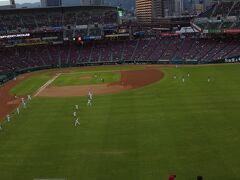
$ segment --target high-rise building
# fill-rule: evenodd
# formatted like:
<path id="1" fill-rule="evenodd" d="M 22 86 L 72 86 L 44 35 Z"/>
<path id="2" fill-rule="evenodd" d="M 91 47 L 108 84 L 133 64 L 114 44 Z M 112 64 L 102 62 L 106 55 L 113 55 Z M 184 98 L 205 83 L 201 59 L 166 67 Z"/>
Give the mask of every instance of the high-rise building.
<path id="1" fill-rule="evenodd" d="M 164 2 L 165 12 L 165 16 L 179 16 L 183 13 L 184 9 L 184 4 L 183 0 L 165 0 Z"/>
<path id="2" fill-rule="evenodd" d="M 104 0 L 81 0 L 81 5 L 92 5 L 99 6 L 104 4 Z"/>
<path id="3" fill-rule="evenodd" d="M 41 0 L 41 6 L 44 7 L 53 7 L 62 6 L 62 0 Z"/>
<path id="4" fill-rule="evenodd" d="M 154 19 L 160 17 L 164 17 L 164 0 L 136 0 L 136 14 L 139 22 L 142 23 L 149 23 L 153 22 Z"/>

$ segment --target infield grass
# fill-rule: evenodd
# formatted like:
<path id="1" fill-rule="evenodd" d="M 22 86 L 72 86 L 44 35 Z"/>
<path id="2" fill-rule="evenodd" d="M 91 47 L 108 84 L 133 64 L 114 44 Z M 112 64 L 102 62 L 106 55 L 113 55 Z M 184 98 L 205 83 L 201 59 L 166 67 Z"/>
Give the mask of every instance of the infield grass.
<path id="1" fill-rule="evenodd" d="M 63 86 L 80 85 L 86 85 L 99 84 L 115 82 L 120 80 L 121 78 L 120 72 L 108 72 L 104 71 L 102 72 L 75 72 L 63 74 L 56 79 L 52 84 L 54 86 Z"/>
<path id="2" fill-rule="evenodd" d="M 19 116 L 15 116 L 12 120 L 0 134 L 0 179 L 7 180 L 31 180 L 35 178 L 67 178 L 67 180 L 76 180 L 80 179 L 87 180 L 144 180 L 167 179 L 169 174 L 177 174 L 177 180 L 195 180 L 197 175 L 203 175 L 205 180 L 240 180 L 240 120 L 240 87 L 239 64 L 234 65 L 206 66 L 199 67 L 161 68 L 165 75 L 162 81 L 139 89 L 122 92 L 118 94 L 94 96 L 93 107 L 86 107 L 86 97 L 61 98 L 35 98 Z M 74 128 L 72 115 L 75 103 L 81 105 L 78 113 L 81 126 Z M 186 79 L 185 83 L 181 83 L 183 75 Z M 206 82 L 209 75 L 211 79 L 211 83 Z M 178 75 L 176 80 L 172 79 L 174 74 Z M 190 78 L 186 77 L 190 71 Z"/>

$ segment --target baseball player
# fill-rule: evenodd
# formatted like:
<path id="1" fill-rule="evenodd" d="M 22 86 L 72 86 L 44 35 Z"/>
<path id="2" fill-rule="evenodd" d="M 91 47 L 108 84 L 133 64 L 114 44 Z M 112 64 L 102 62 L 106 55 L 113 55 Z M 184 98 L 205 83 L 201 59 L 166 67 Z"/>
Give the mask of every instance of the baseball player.
<path id="1" fill-rule="evenodd" d="M 75 121 L 75 126 L 80 125 L 79 119 L 78 117 Z"/>
<path id="2" fill-rule="evenodd" d="M 7 115 L 7 121 L 10 122 L 10 115 Z"/>
<path id="3" fill-rule="evenodd" d="M 173 76 L 173 79 L 175 79 L 175 81 L 177 77 L 176 74 Z"/>
<path id="4" fill-rule="evenodd" d="M 92 100 L 93 96 L 93 95 L 89 90 L 88 95 L 90 100 Z"/>
<path id="5" fill-rule="evenodd" d="M 31 96 L 29 94 L 28 96 L 28 100 L 31 100 Z"/>
<path id="6" fill-rule="evenodd" d="M 190 77 L 190 73 L 188 72 L 187 76 Z"/>
<path id="7" fill-rule="evenodd" d="M 185 80 L 184 75 L 182 78 L 182 81 L 184 84 Z"/>
<path id="8" fill-rule="evenodd" d="M 73 115 L 75 118 L 77 115 L 77 114 L 74 110 Z"/>
<path id="9" fill-rule="evenodd" d="M 23 107 L 26 108 L 26 104 L 27 103 L 23 102 Z"/>
<path id="10" fill-rule="evenodd" d="M 91 100 L 89 97 L 87 104 L 87 106 L 91 106 L 92 105 Z"/>
<path id="11" fill-rule="evenodd" d="M 18 107 L 17 110 L 17 114 L 20 114 L 20 111 Z"/>
<path id="12" fill-rule="evenodd" d="M 21 98 L 22 103 L 26 102 L 24 100 L 24 98 Z"/>
<path id="13" fill-rule="evenodd" d="M 75 105 L 75 109 L 78 110 L 79 108 L 79 106 L 77 105 Z"/>
<path id="14" fill-rule="evenodd" d="M 210 76 L 209 75 L 208 78 L 208 84 L 211 80 Z"/>

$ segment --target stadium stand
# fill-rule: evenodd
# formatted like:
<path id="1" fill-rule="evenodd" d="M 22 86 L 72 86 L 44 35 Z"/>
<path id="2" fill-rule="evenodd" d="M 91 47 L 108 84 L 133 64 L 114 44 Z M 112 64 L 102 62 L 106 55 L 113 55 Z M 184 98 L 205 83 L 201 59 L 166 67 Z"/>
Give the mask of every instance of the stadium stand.
<path id="1" fill-rule="evenodd" d="M 71 44 L 55 45 L 46 45 L 26 47 L 20 47 L 4 48 L 0 49 L 0 72 L 12 72 L 27 68 L 45 67 L 46 66 L 57 67 L 72 66 L 87 63 L 112 62 L 139 62 L 143 61 L 148 62 L 155 62 L 163 60 L 166 60 L 170 62 L 176 59 L 184 61 L 187 60 L 196 60 L 200 63 L 216 61 L 222 59 L 240 56 L 240 41 L 235 40 L 209 39 L 188 38 L 170 37 L 172 38 L 148 39 L 142 39 L 123 41 L 109 41 L 93 42 L 82 45 Z"/>
<path id="2" fill-rule="evenodd" d="M 206 11 L 193 20 L 192 25 L 196 25 L 202 29 L 201 33 L 185 34 L 179 34 L 171 31 L 167 36 L 163 36 L 164 33 L 159 34 L 150 32 L 149 34 L 155 34 L 148 36 L 142 35 L 138 37 L 134 36 L 135 32 L 122 34 L 118 34 L 118 20 L 117 8 L 113 7 L 97 7 L 93 6 L 87 7 L 62 7 L 27 9 L 0 10 L 0 74 L 2 77 L 7 74 L 13 76 L 20 73 L 41 69 L 60 67 L 78 66 L 96 64 L 137 63 L 219 63 L 236 57 L 240 57 L 240 38 L 228 37 L 224 33 L 233 31 L 234 33 L 240 30 L 240 16 L 239 12 L 240 6 L 240 2 L 236 0 L 231 2 L 227 1 L 220 2 L 212 6 Z M 131 23 L 127 27 L 126 32 L 130 32 Z M 207 34 L 202 36 L 203 30 L 207 30 Z M 21 34 L 21 37 L 10 37 Z M 218 32 L 212 35 L 210 32 Z"/>

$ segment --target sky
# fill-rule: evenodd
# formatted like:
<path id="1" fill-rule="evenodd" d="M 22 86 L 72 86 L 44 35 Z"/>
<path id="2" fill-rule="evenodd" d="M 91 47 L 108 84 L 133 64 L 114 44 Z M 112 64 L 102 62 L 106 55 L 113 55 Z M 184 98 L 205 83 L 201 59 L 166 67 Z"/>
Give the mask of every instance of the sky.
<path id="1" fill-rule="evenodd" d="M 18 4 L 27 3 L 31 3 L 40 2 L 40 0 L 15 0 L 15 3 L 20 3 Z"/>

